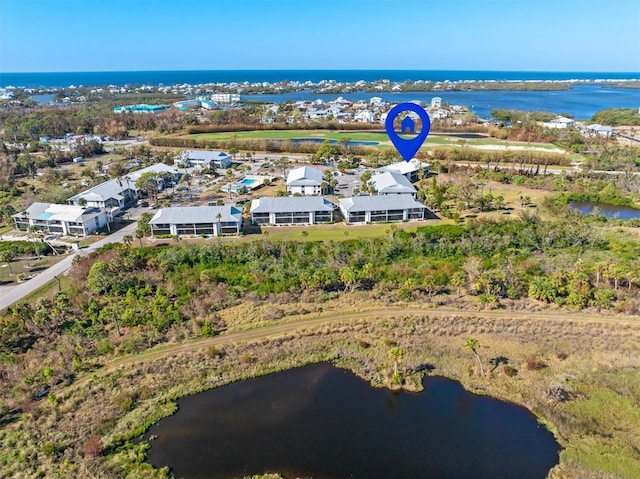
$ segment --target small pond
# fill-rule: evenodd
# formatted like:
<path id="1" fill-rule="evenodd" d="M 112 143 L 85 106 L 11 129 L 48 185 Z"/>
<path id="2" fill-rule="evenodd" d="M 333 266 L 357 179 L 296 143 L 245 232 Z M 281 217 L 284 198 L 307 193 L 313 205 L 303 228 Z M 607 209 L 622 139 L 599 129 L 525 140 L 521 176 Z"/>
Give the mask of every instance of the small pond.
<path id="1" fill-rule="evenodd" d="M 170 466 L 176 477 L 187 479 L 206 478 L 236 478 L 269 472 L 278 472 L 287 478 L 342 479 L 382 479 L 405 478 L 456 479 L 545 478 L 548 472 L 558 461 L 559 447 L 551 433 L 537 422 L 527 409 L 465 391 L 458 382 L 439 377 L 424 378 L 424 391 L 416 394 L 376 389 L 350 372 L 325 364 L 315 364 L 232 384 L 181 399 L 178 412 L 153 426 L 145 437 L 157 436 L 151 443 L 148 459 L 155 467 Z"/>
<path id="2" fill-rule="evenodd" d="M 571 208 L 585 214 L 591 214 L 594 210 L 598 211 L 607 218 L 614 218 L 622 220 L 626 220 L 640 218 L 640 209 L 636 209 L 628 206 L 622 206 L 590 201 L 576 201 L 569 203 L 570 208 Z"/>

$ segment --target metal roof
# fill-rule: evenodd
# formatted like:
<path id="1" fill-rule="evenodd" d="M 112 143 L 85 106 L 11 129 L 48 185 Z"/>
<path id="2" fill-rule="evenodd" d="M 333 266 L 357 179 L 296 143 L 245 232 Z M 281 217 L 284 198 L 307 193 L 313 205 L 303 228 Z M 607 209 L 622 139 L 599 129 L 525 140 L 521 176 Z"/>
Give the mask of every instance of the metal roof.
<path id="1" fill-rule="evenodd" d="M 333 211 L 334 206 L 330 201 L 323 197 L 263 197 L 258 199 L 253 200 L 251 204 L 251 213 L 269 213 L 300 212 L 323 211 Z"/>
<path id="2" fill-rule="evenodd" d="M 401 194 L 414 194 L 417 190 L 404 175 L 388 172 L 385 172 L 374 175 L 371 179 L 372 184 L 378 193 L 386 194 L 390 193 Z"/>
<path id="3" fill-rule="evenodd" d="M 160 175 L 167 173 L 168 174 L 175 175 L 179 174 L 179 169 L 174 166 L 170 166 L 163 163 L 159 163 L 152 165 L 130 173 L 125 176 L 129 178 L 130 182 L 135 183 L 143 174 L 151 172 Z"/>
<path id="4" fill-rule="evenodd" d="M 233 206 L 194 206 L 192 207 L 174 207 L 164 208 L 158 211 L 150 221 L 151 224 L 194 224 L 207 223 L 228 222 L 242 222 L 242 210 Z M 217 217 L 220 213 L 220 218 Z"/>
<path id="5" fill-rule="evenodd" d="M 395 163 L 380 168 L 377 170 L 381 172 L 388 171 L 394 173 L 405 175 L 413 172 L 418 171 L 422 168 L 428 168 L 430 165 L 419 160 L 414 158 L 408 162 L 407 161 L 403 161 Z"/>
<path id="6" fill-rule="evenodd" d="M 224 159 L 231 156 L 225 152 L 219 151 L 190 150 L 186 150 L 181 155 L 183 159 L 194 160 L 212 161 Z"/>
<path id="7" fill-rule="evenodd" d="M 27 217 L 34 220 L 49 221 L 78 222 L 82 223 L 88 219 L 104 212 L 105 210 L 93 207 L 85 208 L 75 205 L 55 204 L 35 202 L 24 212 L 13 214 L 13 218 L 22 218 Z"/>
<path id="8" fill-rule="evenodd" d="M 320 186 L 323 182 L 323 172 L 319 169 L 303 166 L 290 171 L 287 178 L 287 186 Z"/>
<path id="9" fill-rule="evenodd" d="M 127 185 L 126 179 L 112 179 L 91 188 L 69 198 L 68 201 L 77 202 L 80 198 L 84 198 L 88 201 L 105 201 L 110 198 L 123 199 L 123 192 L 128 189 L 135 190 L 135 181 L 129 180 L 129 185 Z"/>
<path id="10" fill-rule="evenodd" d="M 365 211 L 402 210 L 416 208 L 426 209 L 426 207 L 413 198 L 411 195 L 375 195 L 373 196 L 357 196 L 339 199 L 340 207 L 343 211 L 350 212 Z"/>

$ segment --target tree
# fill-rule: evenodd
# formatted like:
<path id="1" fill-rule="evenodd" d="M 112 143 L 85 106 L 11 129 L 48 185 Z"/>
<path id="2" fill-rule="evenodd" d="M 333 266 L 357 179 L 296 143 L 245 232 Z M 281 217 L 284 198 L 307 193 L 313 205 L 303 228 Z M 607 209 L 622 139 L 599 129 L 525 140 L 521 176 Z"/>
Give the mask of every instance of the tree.
<path id="1" fill-rule="evenodd" d="M 87 200 L 83 197 L 82 197 L 78 199 L 78 205 L 82 207 L 85 207 L 87 204 Z"/>
<path id="2" fill-rule="evenodd" d="M 455 288 L 456 288 L 458 298 L 459 297 L 461 292 L 461 288 L 465 285 L 467 280 L 466 275 L 462 272 L 460 271 L 456 271 L 452 276 L 450 280 L 450 284 Z"/>
<path id="3" fill-rule="evenodd" d="M 0 261 L 5 262 L 7 265 L 9 269 L 10 273 L 10 275 L 13 275 L 12 266 L 11 268 L 11 263 L 15 257 L 15 251 L 11 249 L 8 249 L 0 251 Z"/>
<path id="4" fill-rule="evenodd" d="M 130 235 L 125 235 L 123 238 L 123 243 L 128 247 L 130 247 L 133 241 L 133 237 Z"/>
<path id="5" fill-rule="evenodd" d="M 138 221 L 138 225 L 135 232 L 135 237 L 140 241 L 140 245 L 141 249 L 143 245 L 142 242 L 142 238 L 151 233 L 151 229 L 150 220 L 152 219 L 152 215 L 147 212 L 143 213 Z"/>
<path id="6" fill-rule="evenodd" d="M 357 274 L 353 267 L 346 266 L 341 268 L 339 272 L 340 281 L 345 285 L 345 292 L 350 291 L 357 279 Z"/>
<path id="7" fill-rule="evenodd" d="M 395 378 L 398 374 L 398 366 L 401 361 L 403 358 L 403 354 L 404 354 L 402 349 L 398 347 L 393 347 L 395 348 L 391 348 L 388 352 L 388 358 L 394 362 L 394 376 Z"/>
<path id="8" fill-rule="evenodd" d="M 158 182 L 159 178 L 158 174 L 154 172 L 147 172 L 142 174 L 136 182 L 135 187 L 139 190 L 144 190 L 147 194 L 149 196 L 156 200 L 159 190 Z"/>
<path id="9" fill-rule="evenodd" d="M 478 363 L 481 375 L 484 376 L 484 369 L 478 351 L 479 347 L 480 349 L 480 344 L 478 340 L 473 338 L 468 338 L 465 342 L 465 349 L 473 353 Z"/>
<path id="10" fill-rule="evenodd" d="M 8 224 L 12 217 L 12 215 L 16 213 L 16 212 L 15 208 L 10 204 L 6 203 L 0 206 L 0 214 L 2 218 L 2 221 L 6 224 Z"/>

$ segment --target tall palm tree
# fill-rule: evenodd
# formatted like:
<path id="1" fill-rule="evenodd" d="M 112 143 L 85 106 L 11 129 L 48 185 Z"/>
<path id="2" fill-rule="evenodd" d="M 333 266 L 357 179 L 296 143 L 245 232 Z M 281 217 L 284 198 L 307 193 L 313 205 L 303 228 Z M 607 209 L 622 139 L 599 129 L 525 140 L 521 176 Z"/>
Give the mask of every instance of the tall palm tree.
<path id="1" fill-rule="evenodd" d="M 468 338 L 465 343 L 465 349 L 473 353 L 478 363 L 481 375 L 484 376 L 484 369 L 478 351 L 479 347 L 480 349 L 480 344 L 478 340 L 474 338 Z"/>
<path id="2" fill-rule="evenodd" d="M 221 222 L 222 218 L 222 215 L 219 211 L 216 216 L 216 217 L 218 224 L 219 231 L 218 232 L 220 235 L 222 232 L 222 226 Z"/>
<path id="3" fill-rule="evenodd" d="M 5 262 L 7 265 L 9 269 L 10 273 L 10 275 L 13 275 L 13 273 L 11 265 L 11 261 L 15 258 L 15 254 L 13 250 L 9 249 L 1 251 L 0 252 L 0 261 Z"/>
<path id="4" fill-rule="evenodd" d="M 394 362 L 394 376 L 398 376 L 398 366 L 401 361 L 403 358 L 403 354 L 404 354 L 402 349 L 398 347 L 393 347 L 395 348 L 391 348 L 388 352 L 388 358 Z"/>

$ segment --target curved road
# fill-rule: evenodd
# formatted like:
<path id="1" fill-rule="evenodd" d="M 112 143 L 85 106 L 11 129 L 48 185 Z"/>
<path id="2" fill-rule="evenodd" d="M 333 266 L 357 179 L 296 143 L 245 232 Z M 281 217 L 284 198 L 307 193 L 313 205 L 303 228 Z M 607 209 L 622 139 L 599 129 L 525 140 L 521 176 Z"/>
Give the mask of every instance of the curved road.
<path id="1" fill-rule="evenodd" d="M 0 288 L 0 311 L 4 310 L 16 302 L 55 279 L 55 277 L 65 273 L 71 266 L 73 260 L 74 254 L 70 254 L 54 265 L 41 272 L 31 279 L 23 283 L 13 286 L 5 286 Z M 79 251 L 79 254 L 86 255 L 99 248 L 109 243 L 121 242 L 125 235 L 133 235 L 138 224 L 134 222 Z"/>

